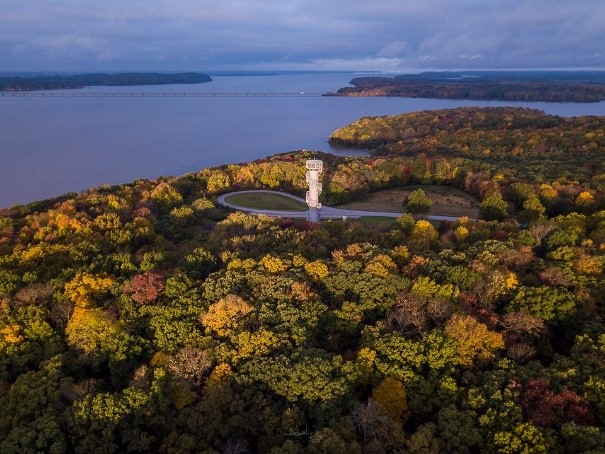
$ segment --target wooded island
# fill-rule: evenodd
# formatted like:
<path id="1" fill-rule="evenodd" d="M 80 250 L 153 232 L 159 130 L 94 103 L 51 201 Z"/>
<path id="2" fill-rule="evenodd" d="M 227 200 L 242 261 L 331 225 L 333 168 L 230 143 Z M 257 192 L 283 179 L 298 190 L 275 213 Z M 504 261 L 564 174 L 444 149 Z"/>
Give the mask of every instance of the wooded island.
<path id="1" fill-rule="evenodd" d="M 429 72 L 417 74 L 400 75 L 393 77 L 363 77 L 352 79 L 349 83 L 355 87 L 343 87 L 335 93 L 325 94 L 329 96 L 390 96 L 416 98 L 459 99 L 517 101 L 574 102 L 597 102 L 605 100 L 605 72 L 498 72 Z"/>
<path id="2" fill-rule="evenodd" d="M 87 86 L 125 86 L 148 85 L 187 84 L 194 84 L 208 82 L 212 80 L 209 75 L 198 73 L 117 73 L 115 74 L 87 74 L 65 75 L 41 75 L 29 77 L 20 77 L 16 76 L 6 77 L 0 77 L 0 91 L 24 91 L 41 90 L 72 89 L 83 88 Z"/>

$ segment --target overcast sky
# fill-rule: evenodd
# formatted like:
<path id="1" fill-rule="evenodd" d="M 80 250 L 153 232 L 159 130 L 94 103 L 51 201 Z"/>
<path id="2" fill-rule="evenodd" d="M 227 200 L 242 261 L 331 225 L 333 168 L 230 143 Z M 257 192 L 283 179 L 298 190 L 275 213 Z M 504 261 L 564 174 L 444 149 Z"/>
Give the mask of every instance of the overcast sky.
<path id="1" fill-rule="evenodd" d="M 0 10 L 0 71 L 199 70 L 236 69 L 339 69 L 401 71 L 432 69 L 545 68 L 605 68 L 605 0 L 300 0 L 2 0 Z"/>

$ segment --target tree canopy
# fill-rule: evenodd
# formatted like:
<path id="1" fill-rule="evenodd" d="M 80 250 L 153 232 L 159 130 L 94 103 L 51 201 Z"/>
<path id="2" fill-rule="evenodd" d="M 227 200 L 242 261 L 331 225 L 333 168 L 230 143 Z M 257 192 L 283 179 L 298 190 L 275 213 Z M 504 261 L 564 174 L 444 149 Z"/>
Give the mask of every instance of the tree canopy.
<path id="1" fill-rule="evenodd" d="M 217 195 L 228 190 L 275 187 L 300 195 L 305 190 L 304 163 L 310 152 L 287 153 L 251 163 L 210 168 L 181 176 L 98 188 L 0 211 L 0 452 L 295 452 L 469 452 L 602 452 L 605 448 L 605 200 L 603 196 L 601 119 L 550 119 L 528 111 L 463 110 L 456 112 L 410 114 L 404 121 L 418 120 L 426 135 L 421 156 L 387 147 L 369 157 L 343 158 L 323 154 L 326 202 L 350 201 L 369 191 L 428 183 L 458 188 L 482 200 L 482 219 L 435 222 L 403 215 L 395 223 L 375 225 L 351 220 L 330 220 L 319 224 L 232 212 L 216 205 Z M 526 162 L 542 143 L 555 148 L 560 140 L 570 145 L 553 153 L 565 165 L 551 175 L 532 173 Z M 469 148 L 464 156 L 430 148 L 430 136 L 445 140 L 439 129 L 463 129 Z M 494 137 L 477 149 L 478 122 L 493 129 Z M 484 147 L 512 154 L 509 160 L 489 159 Z M 502 132 L 513 130 L 518 142 L 502 142 Z M 519 144 L 533 141 L 535 148 L 527 152 Z"/>

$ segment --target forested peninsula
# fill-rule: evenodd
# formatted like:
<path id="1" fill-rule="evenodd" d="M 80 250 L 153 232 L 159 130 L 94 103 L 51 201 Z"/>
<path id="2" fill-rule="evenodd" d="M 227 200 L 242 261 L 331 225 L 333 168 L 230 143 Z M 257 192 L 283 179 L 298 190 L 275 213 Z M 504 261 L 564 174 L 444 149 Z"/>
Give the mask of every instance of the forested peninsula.
<path id="1" fill-rule="evenodd" d="M 605 451 L 605 117 L 560 118 L 529 109 L 495 108 L 462 108 L 362 119 L 333 133 L 332 142 L 373 148 L 370 157 L 347 158 L 304 151 L 286 153 L 245 164 L 225 165 L 183 175 L 102 187 L 0 211 L 0 453 L 44 452 L 371 453 L 596 453 Z M 428 222 L 419 209 L 386 223 L 338 220 L 313 223 L 233 212 L 216 205 L 217 195 L 236 190 L 266 188 L 302 195 L 306 191 L 305 160 L 315 156 L 324 161 L 322 203 L 331 204 L 364 200 L 367 196 L 414 187 L 464 191 L 480 203 L 480 220 L 461 217 L 453 222 Z M 406 207 L 426 200 L 426 193 L 406 199 Z"/>
<path id="2" fill-rule="evenodd" d="M 97 74 L 55 75 L 42 75 L 26 77 L 13 76 L 9 77 L 0 77 L 0 91 L 22 91 L 68 89 L 83 88 L 87 86 L 124 86 L 147 85 L 188 84 L 196 84 L 212 81 L 211 77 L 205 74 L 187 72 L 189 73 L 131 73 Z"/>
<path id="3" fill-rule="evenodd" d="M 384 77 L 361 77 L 349 81 L 353 87 L 344 87 L 333 93 L 325 94 L 329 96 L 390 96 L 416 98 L 458 99 L 517 101 L 572 102 L 597 102 L 605 100 L 605 72 L 482 72 L 477 72 L 430 72 L 396 76 L 392 78 Z"/>

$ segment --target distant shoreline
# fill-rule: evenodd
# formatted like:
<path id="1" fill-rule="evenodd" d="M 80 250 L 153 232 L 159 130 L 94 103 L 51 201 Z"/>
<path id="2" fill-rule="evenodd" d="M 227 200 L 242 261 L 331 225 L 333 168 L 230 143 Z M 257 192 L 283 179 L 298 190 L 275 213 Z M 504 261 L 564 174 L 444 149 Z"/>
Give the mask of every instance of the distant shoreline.
<path id="1" fill-rule="evenodd" d="M 187 72 L 170 74 L 156 73 L 120 73 L 108 74 L 100 73 L 96 74 L 58 75 L 23 77 L 16 76 L 6 77 L 0 77 L 0 91 L 10 92 L 67 89 L 79 89 L 90 86 L 129 86 L 183 84 L 194 84 L 211 82 L 212 78 L 208 74 Z"/>
<path id="2" fill-rule="evenodd" d="M 605 72 L 526 72 L 494 71 L 484 72 L 430 72 L 395 76 L 391 78 L 385 77 L 361 77 L 352 79 L 350 83 L 354 87 L 343 87 L 335 93 L 328 93 L 324 96 L 345 96 L 352 97 L 375 96 L 419 98 L 524 102 L 571 102 L 582 103 L 599 102 L 605 100 Z"/>

